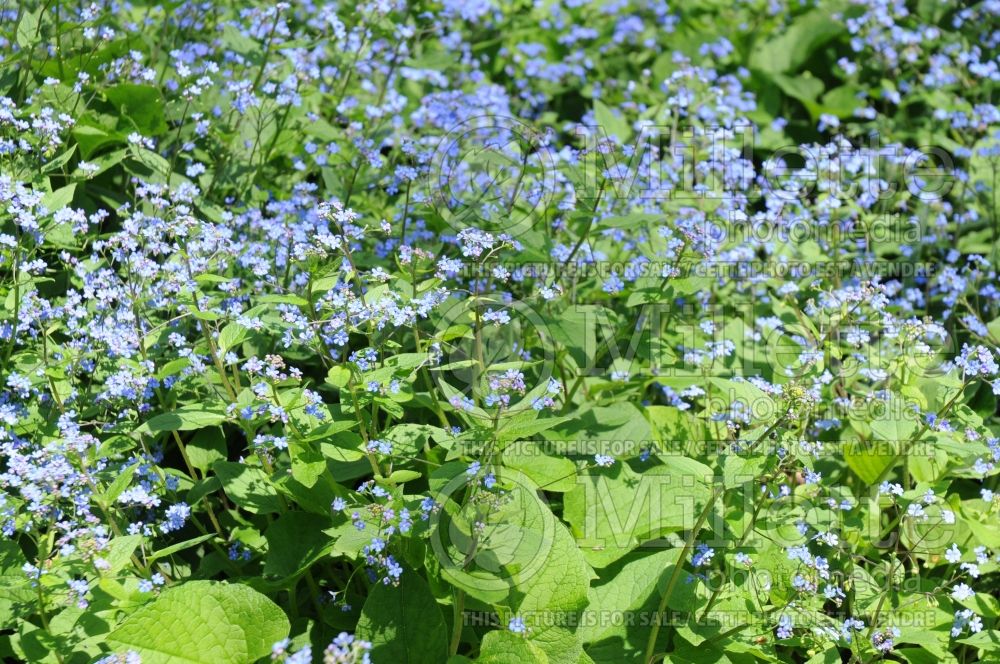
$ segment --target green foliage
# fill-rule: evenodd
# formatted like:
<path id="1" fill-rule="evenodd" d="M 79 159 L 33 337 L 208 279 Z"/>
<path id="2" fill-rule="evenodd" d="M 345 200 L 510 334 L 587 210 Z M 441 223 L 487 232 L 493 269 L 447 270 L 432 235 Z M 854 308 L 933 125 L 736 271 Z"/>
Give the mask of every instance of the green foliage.
<path id="1" fill-rule="evenodd" d="M 999 662 L 1000 368 L 1000 132 L 997 3 L 767 0 L 659 2 L 76 3 L 25 1 L 0 6 L 0 659 L 50 664 L 459 663 L 499 664 Z"/>
<path id="2" fill-rule="evenodd" d="M 144 662 L 168 664 L 207 663 L 232 664 L 256 660 L 268 654 L 273 643 L 287 636 L 289 629 L 288 621 L 282 610 L 265 596 L 243 585 L 196 581 L 192 581 L 167 591 L 126 618 L 107 638 L 112 645 L 140 652 Z"/>

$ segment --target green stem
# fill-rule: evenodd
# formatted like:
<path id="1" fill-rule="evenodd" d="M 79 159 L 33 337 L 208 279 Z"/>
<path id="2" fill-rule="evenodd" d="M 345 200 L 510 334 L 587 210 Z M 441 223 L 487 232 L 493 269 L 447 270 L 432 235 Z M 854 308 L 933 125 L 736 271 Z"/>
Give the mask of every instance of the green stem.
<path id="1" fill-rule="evenodd" d="M 656 614 L 658 618 L 663 615 L 683 569 L 684 563 L 693 548 L 699 532 L 712 510 L 716 501 L 724 490 L 721 484 L 714 488 L 712 495 L 706 504 L 690 532 L 681 553 L 676 562 L 673 572 L 661 597 Z M 648 638 L 643 661 L 649 664 L 653 661 L 658 635 L 662 620 L 658 619 L 653 621 L 652 629 Z"/>

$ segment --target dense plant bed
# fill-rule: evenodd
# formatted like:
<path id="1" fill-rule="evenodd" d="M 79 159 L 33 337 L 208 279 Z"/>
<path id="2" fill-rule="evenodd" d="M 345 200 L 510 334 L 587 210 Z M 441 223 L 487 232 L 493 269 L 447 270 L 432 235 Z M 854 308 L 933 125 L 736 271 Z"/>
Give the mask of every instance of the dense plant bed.
<path id="1" fill-rule="evenodd" d="M 1000 3 L 774 0 L 469 2 L 30 2 L 0 4 L 0 655 L 9 661 L 245 664 L 250 662 L 499 663 L 995 662 L 1000 658 L 998 432 L 1000 316 L 998 172 Z"/>

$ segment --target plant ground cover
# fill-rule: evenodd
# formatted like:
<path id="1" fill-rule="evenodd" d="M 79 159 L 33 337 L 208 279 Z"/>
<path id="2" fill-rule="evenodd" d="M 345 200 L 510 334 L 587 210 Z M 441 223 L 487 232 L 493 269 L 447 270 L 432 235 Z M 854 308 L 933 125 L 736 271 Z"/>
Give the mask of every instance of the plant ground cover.
<path id="1" fill-rule="evenodd" d="M 0 1 L 0 653 L 6 661 L 242 664 L 254 662 L 507 663 L 1000 662 L 1000 445 L 999 110 L 1000 1 L 896 0 L 557 0 L 201 2 Z"/>

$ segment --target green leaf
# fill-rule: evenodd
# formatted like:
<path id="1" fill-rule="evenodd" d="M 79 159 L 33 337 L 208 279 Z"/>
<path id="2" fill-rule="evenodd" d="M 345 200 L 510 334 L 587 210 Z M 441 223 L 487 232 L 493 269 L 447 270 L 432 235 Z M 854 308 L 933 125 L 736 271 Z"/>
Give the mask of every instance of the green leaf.
<path id="1" fill-rule="evenodd" d="M 21 567 L 27 562 L 19 546 L 15 541 L 5 539 L 0 542 L 0 626 L 4 629 L 16 627 L 24 622 L 22 612 L 19 608 L 37 600 L 37 593 L 31 586 Z"/>
<path id="2" fill-rule="evenodd" d="M 643 447 L 648 446 L 654 437 L 649 422 L 632 403 L 622 402 L 610 407 L 594 407 L 587 410 L 578 410 L 572 418 L 548 421 L 556 425 L 555 434 L 546 434 L 546 437 L 559 441 L 559 451 L 564 454 L 578 454 L 591 459 L 595 453 L 600 453 L 638 455 Z"/>
<path id="3" fill-rule="evenodd" d="M 348 385 L 351 378 L 351 371 L 345 366 L 332 366 L 327 375 L 326 382 L 338 388 L 342 388 Z"/>
<path id="4" fill-rule="evenodd" d="M 110 541 L 107 551 L 103 553 L 103 557 L 110 565 L 104 574 L 111 575 L 117 574 L 129 564 L 132 555 L 142 542 L 142 535 L 128 535 L 116 537 Z"/>
<path id="5" fill-rule="evenodd" d="M 545 563 L 554 540 L 553 532 L 556 522 L 549 509 L 537 496 L 535 486 L 524 474 L 512 469 L 497 473 L 497 488 L 505 492 L 503 501 L 493 509 L 484 510 L 475 503 L 460 498 L 474 483 L 464 471 L 463 464 L 447 464 L 436 471 L 430 482 L 436 488 L 435 499 L 442 507 L 431 522 L 432 529 L 431 548 L 441 568 L 441 576 L 449 583 L 463 590 L 476 599 L 493 604 L 502 604 L 510 598 L 512 590 L 521 580 L 536 577 Z M 449 474 L 452 479 L 442 483 Z"/>
<path id="6" fill-rule="evenodd" d="M 663 660 L 667 664 L 732 664 L 732 660 L 714 645 L 706 643 L 696 646 L 681 642 L 671 654 Z"/>
<path id="7" fill-rule="evenodd" d="M 711 494 L 702 477 L 656 465 L 641 475 L 622 463 L 610 468 L 593 469 L 577 478 L 578 486 L 564 496 L 564 518 L 571 525 L 573 534 L 587 562 L 596 567 L 605 567 L 641 544 L 692 525 L 696 515 Z"/>
<path id="8" fill-rule="evenodd" d="M 805 663 L 808 664 L 843 664 L 839 653 L 836 649 L 831 648 L 814 656 Z"/>
<path id="9" fill-rule="evenodd" d="M 221 354 L 234 348 L 245 340 L 249 333 L 248 329 L 237 323 L 229 323 L 220 331 L 219 338 L 219 348 Z"/>
<path id="10" fill-rule="evenodd" d="M 958 642 L 972 646 L 978 649 L 990 652 L 1000 650 L 1000 631 L 996 630 L 985 630 L 966 638 L 958 639 Z"/>
<path id="11" fill-rule="evenodd" d="M 231 279 L 223 275 L 207 272 L 195 276 L 195 280 L 198 284 L 203 286 L 213 284 L 229 283 Z"/>
<path id="12" fill-rule="evenodd" d="M 268 552 L 264 567 L 264 575 L 285 578 L 304 572 L 308 567 L 329 553 L 333 548 L 335 540 L 322 530 L 331 525 L 329 521 L 310 513 L 294 511 L 284 514 L 269 526 L 265 534 L 268 544 Z"/>
<path id="13" fill-rule="evenodd" d="M 155 174 L 155 175 L 164 179 L 171 173 L 171 163 L 158 153 L 152 150 L 134 145 L 130 145 L 129 151 L 130 155 L 135 161 L 126 162 L 125 167 L 132 173 L 141 177 L 148 177 Z M 197 317 L 199 313 L 195 312 L 193 314 Z"/>
<path id="14" fill-rule="evenodd" d="M 723 468 L 723 478 L 725 487 L 730 488 L 743 485 L 754 481 L 760 477 L 767 462 L 767 458 L 760 454 L 751 455 L 731 453 L 724 456 L 722 460 Z"/>
<path id="15" fill-rule="evenodd" d="M 864 481 L 870 484 L 882 477 L 886 470 L 896 462 L 898 455 L 904 452 L 904 445 L 918 432 L 918 422 L 902 409 L 902 405 L 893 400 L 884 411 L 889 415 L 866 423 L 872 432 L 873 440 L 857 440 L 848 442 L 844 449 L 844 459 L 848 466 Z"/>
<path id="16" fill-rule="evenodd" d="M 78 168 L 74 172 L 74 176 L 82 176 L 95 177 L 119 164 L 124 159 L 127 154 L 127 150 L 123 149 L 119 149 L 99 156 L 93 159 L 90 163 L 97 166 L 97 171 L 90 173 L 85 173 Z M 91 152 L 84 152 L 84 144 L 80 142 L 80 138 L 74 130 L 74 137 L 76 137 L 81 150 L 85 158 L 99 146 L 91 146 Z M 117 140 L 117 138 L 112 138 L 112 140 Z"/>
<path id="17" fill-rule="evenodd" d="M 439 664 L 447 658 L 448 633 L 443 617 L 426 581 L 416 573 L 406 569 L 402 575 L 398 586 L 380 583 L 375 585 L 364 604 L 356 630 L 357 636 L 372 643 L 371 659 L 375 662 L 390 662 L 404 664 Z"/>
<path id="18" fill-rule="evenodd" d="M 210 427 L 198 431 L 191 440 L 186 443 L 186 451 L 189 459 L 194 467 L 202 471 L 208 471 L 214 463 L 227 458 L 227 447 L 225 437 L 220 427 Z"/>
<path id="19" fill-rule="evenodd" d="M 256 303 L 292 304 L 296 306 L 309 307 L 309 301 L 299 296 L 287 294 L 288 295 L 274 294 L 266 294 L 256 298 Z"/>
<path id="20" fill-rule="evenodd" d="M 172 412 L 157 415 L 144 423 L 133 432 L 133 436 L 152 435 L 167 431 L 181 431 L 196 430 L 215 425 L 221 424 L 226 418 L 222 411 L 209 410 L 199 406 L 182 407 Z"/>
<path id="21" fill-rule="evenodd" d="M 327 469 L 327 461 L 322 452 L 313 445 L 294 439 L 289 444 L 289 451 L 292 461 L 292 477 L 306 487 L 312 487 Z"/>
<path id="22" fill-rule="evenodd" d="M 39 31 L 40 17 L 44 7 L 40 6 L 33 11 L 25 11 L 21 17 L 16 29 L 16 43 L 23 49 L 28 49 L 33 47 L 35 38 Z"/>
<path id="23" fill-rule="evenodd" d="M 533 491 L 521 487 L 520 492 L 528 493 L 541 509 L 542 518 L 547 521 L 545 532 L 550 533 L 551 542 L 539 567 L 528 565 L 528 575 L 515 575 L 514 597 L 519 597 L 512 607 L 513 613 L 522 617 L 528 630 L 527 636 L 530 642 L 546 653 L 551 664 L 577 664 L 584 652 L 576 632 L 580 612 L 586 607 L 588 600 L 587 594 L 591 572 L 573 538 Z"/>
<path id="24" fill-rule="evenodd" d="M 826 10 L 816 9 L 795 18 L 783 34 L 754 49 L 749 60 L 750 67 L 774 73 L 797 71 L 817 49 L 840 35 L 844 30 L 843 23 L 834 20 Z"/>
<path id="25" fill-rule="evenodd" d="M 110 483 L 101 498 L 105 504 L 109 505 L 114 503 L 121 494 L 129 485 L 133 478 L 133 472 L 138 465 L 138 461 L 124 469 L 119 471 L 114 480 Z"/>
<path id="26" fill-rule="evenodd" d="M 191 314 L 195 319 L 211 322 L 221 319 L 218 313 L 212 311 L 192 310 Z"/>
<path id="27" fill-rule="evenodd" d="M 549 660 L 545 652 L 523 637 L 507 631 L 496 630 L 486 634 L 481 643 L 479 656 L 475 661 L 479 664 L 522 664 L 529 662 L 536 664 L 547 664 Z"/>
<path id="28" fill-rule="evenodd" d="M 721 393 L 717 394 L 728 406 L 738 401 L 748 408 L 750 413 L 770 413 L 776 416 L 780 414 L 772 396 L 768 394 L 752 383 L 744 380 L 739 381 L 722 378 L 712 378 L 711 381 Z"/>
<path id="29" fill-rule="evenodd" d="M 503 465 L 521 471 L 545 491 L 564 492 L 572 490 L 576 485 L 576 465 L 568 459 L 549 455 L 544 452 L 546 441 L 520 441 L 507 446 L 503 451 Z"/>
<path id="30" fill-rule="evenodd" d="M 404 469 L 400 469 L 392 472 L 390 476 L 384 479 L 387 483 L 399 485 L 422 477 L 421 473 L 417 471 Z"/>
<path id="31" fill-rule="evenodd" d="M 613 111 L 605 104 L 598 100 L 594 100 L 594 110 L 595 118 L 599 127 L 610 137 L 615 137 L 620 144 L 624 144 L 629 138 L 632 132 L 626 119 Z"/>
<path id="32" fill-rule="evenodd" d="M 136 650 L 145 664 L 249 664 L 269 654 L 273 643 L 286 637 L 290 629 L 289 621 L 282 610 L 267 597 L 245 585 L 220 583 L 209 581 L 191 581 L 166 590 L 155 600 L 128 616 L 108 637 L 109 644 L 116 648 Z"/>
<path id="33" fill-rule="evenodd" d="M 81 122 L 71 132 L 80 149 L 81 155 L 85 160 L 102 147 L 109 144 L 124 143 L 125 139 L 124 135 L 100 126 L 85 124 Z M 126 150 L 119 150 L 109 154 L 97 157 L 93 163 L 100 168 L 94 175 L 97 175 L 120 162 L 126 155 Z"/>
<path id="34" fill-rule="evenodd" d="M 822 105 L 822 112 L 838 116 L 842 119 L 846 119 L 852 117 L 856 109 L 860 106 L 860 102 L 857 96 L 858 89 L 851 85 L 844 85 L 833 89 L 825 93 L 821 99 Z"/>
<path id="35" fill-rule="evenodd" d="M 76 146 L 74 145 L 48 161 L 45 164 L 40 170 L 41 173 L 46 174 L 51 173 L 62 167 L 76 152 Z M 49 210 L 57 209 L 52 207 L 47 206 Z"/>
<path id="36" fill-rule="evenodd" d="M 909 440 L 918 430 L 918 424 L 914 418 L 903 415 L 899 409 L 900 404 L 894 400 L 886 407 L 886 412 L 895 414 L 890 417 L 885 417 L 873 420 L 869 422 L 872 432 L 879 441 L 900 442 Z"/>
<path id="37" fill-rule="evenodd" d="M 155 377 L 161 380 L 170 376 L 177 374 L 190 365 L 190 360 L 186 357 L 181 357 L 169 361 L 163 364 L 157 372 Z"/>
<path id="38" fill-rule="evenodd" d="M 133 122 L 136 129 L 145 136 L 155 136 L 164 132 L 168 129 L 164 116 L 164 100 L 158 88 L 152 86 L 127 83 L 118 85 L 107 90 L 105 95 L 109 102 L 119 111 Z"/>
<path id="39" fill-rule="evenodd" d="M 149 563 L 159 559 L 167 557 L 175 553 L 194 547 L 215 537 L 215 533 L 211 533 L 203 535 L 181 542 L 177 543 L 155 552 L 149 556 Z"/>
<path id="40" fill-rule="evenodd" d="M 222 484 L 219 477 L 212 475 L 201 479 L 193 484 L 187 495 L 186 499 L 190 505 L 195 505 L 206 496 L 222 488 Z"/>
<path id="41" fill-rule="evenodd" d="M 634 213 L 622 216 L 613 216 L 600 219 L 598 224 L 600 227 L 633 229 L 646 227 L 652 223 L 663 223 L 666 219 L 664 215 L 658 214 Z"/>
<path id="42" fill-rule="evenodd" d="M 591 306 L 585 305 L 576 305 L 567 309 L 559 314 L 544 318 L 545 325 L 555 341 L 564 346 L 572 359 L 579 368 L 588 368 L 592 359 L 588 350 L 592 353 L 596 346 L 595 315 Z"/>
<path id="43" fill-rule="evenodd" d="M 987 323 L 987 329 L 990 334 L 995 339 L 1000 340 L 1000 316 Z"/>
<path id="44" fill-rule="evenodd" d="M 518 414 L 509 418 L 501 425 L 496 434 L 498 441 L 507 442 L 527 439 L 543 431 L 551 429 L 564 422 L 569 421 L 571 417 L 537 417 L 537 413 L 533 410 L 527 410 L 522 414 Z"/>
<path id="45" fill-rule="evenodd" d="M 639 557 L 635 554 L 611 567 L 602 576 L 604 582 L 590 587 L 588 610 L 607 615 L 626 615 L 631 611 L 639 611 L 648 600 L 660 597 L 653 592 L 661 581 L 666 582 L 680 553 L 679 548 L 661 550 Z M 635 649 L 644 648 L 649 626 L 627 625 L 622 621 L 616 622 L 596 620 L 585 622 L 578 632 L 583 643 L 592 643 L 616 637 L 626 641 L 635 627 L 643 627 L 641 636 L 633 638 Z M 681 590 L 680 586 L 676 586 L 674 594 Z"/>
<path id="46" fill-rule="evenodd" d="M 442 429 L 430 425 L 414 424 L 399 424 L 393 426 L 384 432 L 381 437 L 393 443 L 393 454 L 402 457 L 417 456 L 435 438 L 439 439 L 447 435 Z"/>
<path id="47" fill-rule="evenodd" d="M 277 513 L 281 511 L 281 503 L 277 493 L 262 469 L 237 462 L 220 462 L 213 463 L 213 469 L 221 481 L 226 494 L 234 503 L 247 510 L 254 513 Z"/>
<path id="48" fill-rule="evenodd" d="M 45 195 L 42 199 L 42 204 L 51 212 L 55 212 L 65 207 L 71 203 L 75 192 L 76 187 L 76 183 L 72 183 Z"/>
<path id="49" fill-rule="evenodd" d="M 821 108 L 817 99 L 824 89 L 823 81 L 812 76 L 810 72 L 797 76 L 790 76 L 778 73 L 773 73 L 769 75 L 770 80 L 788 96 L 801 102 L 806 108 L 813 119 L 817 118 Z"/>

